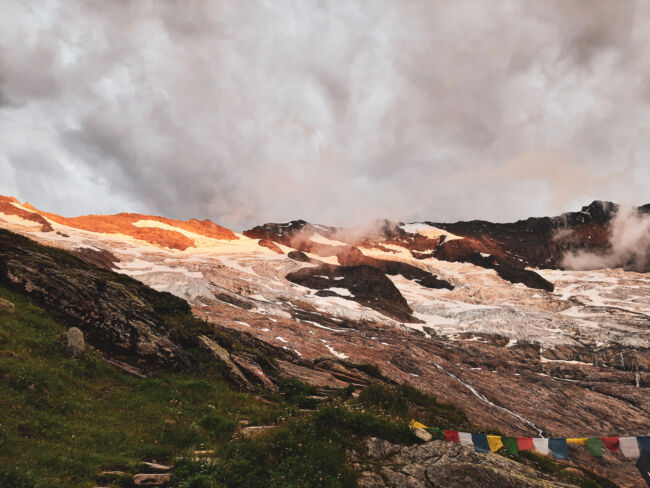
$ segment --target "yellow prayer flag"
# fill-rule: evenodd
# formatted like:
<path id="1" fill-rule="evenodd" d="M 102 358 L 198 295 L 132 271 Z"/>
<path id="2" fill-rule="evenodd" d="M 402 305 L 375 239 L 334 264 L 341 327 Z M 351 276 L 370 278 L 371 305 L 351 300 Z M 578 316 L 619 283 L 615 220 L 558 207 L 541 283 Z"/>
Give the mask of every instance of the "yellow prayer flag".
<path id="1" fill-rule="evenodd" d="M 412 419 L 410 424 L 412 428 L 417 428 L 426 429 L 429 428 L 425 425 L 421 423 L 414 420 L 413 421 Z"/>
<path id="2" fill-rule="evenodd" d="M 495 452 L 499 450 L 503 446 L 503 442 L 502 441 L 501 436 L 492 435 L 488 435 L 487 437 L 489 446 L 491 452 Z"/>
<path id="3" fill-rule="evenodd" d="M 567 444 L 574 444 L 581 445 L 585 445 L 588 438 L 566 438 Z"/>

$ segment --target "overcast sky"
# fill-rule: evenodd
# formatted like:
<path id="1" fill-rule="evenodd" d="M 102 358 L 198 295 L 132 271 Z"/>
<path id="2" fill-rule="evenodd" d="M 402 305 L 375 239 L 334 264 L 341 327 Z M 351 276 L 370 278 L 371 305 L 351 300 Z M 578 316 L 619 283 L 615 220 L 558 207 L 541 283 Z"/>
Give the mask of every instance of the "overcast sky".
<path id="1" fill-rule="evenodd" d="M 14 195 L 44 209 L 68 215 L 132 211 L 182 218 L 208 218 L 238 230 L 264 222 L 301 218 L 320 223 L 345 226 L 376 218 L 446 221 L 477 218 L 502 221 L 574 210 L 596 198 L 641 205 L 650 200 L 650 1 L 500 1 L 307 1 L 60 1 L 0 0 L 0 194 Z"/>

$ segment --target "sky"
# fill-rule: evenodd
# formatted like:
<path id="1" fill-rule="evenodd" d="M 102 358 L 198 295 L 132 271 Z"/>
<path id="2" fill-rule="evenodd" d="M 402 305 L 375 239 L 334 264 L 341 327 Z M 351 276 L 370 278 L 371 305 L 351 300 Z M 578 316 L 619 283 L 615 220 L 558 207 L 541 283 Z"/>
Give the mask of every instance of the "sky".
<path id="1" fill-rule="evenodd" d="M 320 0 L 224 1 L 48 1 L 0 0 L 3 27 L 0 31 L 0 192 L 67 216 L 130 211 L 180 218 L 206 218 L 239 231 L 261 223 L 302 219 L 330 225 L 356 225 L 379 217 L 403 221 L 512 220 L 576 210 L 598 198 L 637 206 L 650 200 L 650 2 L 613 0 L 427 1 Z"/>

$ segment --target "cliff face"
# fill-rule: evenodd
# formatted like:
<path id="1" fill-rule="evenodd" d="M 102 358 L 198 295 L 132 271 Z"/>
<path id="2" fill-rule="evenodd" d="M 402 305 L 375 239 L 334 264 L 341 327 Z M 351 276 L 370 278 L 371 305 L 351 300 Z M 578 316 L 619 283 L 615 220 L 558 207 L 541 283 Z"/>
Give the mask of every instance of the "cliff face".
<path id="1" fill-rule="evenodd" d="M 508 224 L 480 222 L 402 224 L 385 220 L 363 229 L 339 229 L 298 221 L 282 224 L 264 224 L 232 239 L 198 235 L 177 225 L 167 229 L 192 240 L 195 245 L 178 250 L 125 233 L 100 232 L 58 222 L 38 213 L 53 230 L 45 232 L 40 221 L 0 211 L 0 225 L 41 242 L 70 250 L 84 258 L 189 302 L 193 314 L 229 331 L 234 337 L 276 358 L 267 377 L 292 376 L 321 386 L 341 387 L 370 381 L 356 366 L 371 362 L 391 381 L 411 383 L 465 409 L 476 424 L 494 426 L 509 435 L 577 436 L 643 434 L 650 423 L 650 287 L 645 273 L 622 269 L 566 270 L 562 260 L 570 251 L 608 254 L 611 246 L 612 226 L 620 210 L 612 204 L 595 203 L 575 213 Z M 138 300 L 128 301 L 132 285 L 112 285 L 100 292 L 94 275 L 75 271 L 73 285 L 44 286 L 39 275 L 56 284 L 61 275 L 60 263 L 34 258 L 29 250 L 0 253 L 6 278 L 81 323 L 102 320 L 117 332 L 98 332 L 97 344 L 140 355 L 142 364 L 164 357 L 184 368 L 192 354 L 156 321 L 157 311 L 137 306 Z M 620 457 L 605 462 L 585 460 L 595 472 L 633 486 L 638 481 L 633 467 Z M 247 381 L 252 381 L 260 359 L 235 352 L 231 358 Z M 76 294 L 100 307 L 69 305 Z M 148 218 L 133 222 L 157 230 L 160 221 Z M 153 346 L 137 348 L 145 336 Z M 639 215 L 647 215 L 649 206 L 638 208 Z"/>

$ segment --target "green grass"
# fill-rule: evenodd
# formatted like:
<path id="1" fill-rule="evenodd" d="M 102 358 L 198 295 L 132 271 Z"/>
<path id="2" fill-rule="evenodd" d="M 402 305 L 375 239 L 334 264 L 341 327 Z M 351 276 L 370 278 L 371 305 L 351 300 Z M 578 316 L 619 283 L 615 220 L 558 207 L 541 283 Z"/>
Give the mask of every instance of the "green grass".
<path id="1" fill-rule="evenodd" d="M 452 404 L 441 402 L 431 395 L 422 392 L 407 384 L 393 387 L 378 383 L 373 383 L 363 390 L 358 399 L 359 403 L 366 407 L 380 410 L 401 419 L 414 419 L 427 425 L 439 427 L 445 429 L 455 429 L 472 428 L 473 425 L 462 410 Z"/>
<path id="2" fill-rule="evenodd" d="M 315 487 L 323 486 L 345 488 L 355 486 L 358 474 L 346 464 L 345 449 L 360 442 L 363 437 L 374 436 L 398 443 L 411 443 L 415 441 L 407 422 L 392 421 L 371 413 L 354 411 L 343 405 L 328 405 L 311 414 L 295 418 L 260 437 L 251 439 L 238 439 L 225 446 L 218 454 L 214 462 L 209 464 L 188 460 L 179 461 L 176 466 L 175 476 L 180 488 L 204 488 L 211 487 L 252 488 L 263 486 L 271 488 Z"/>

